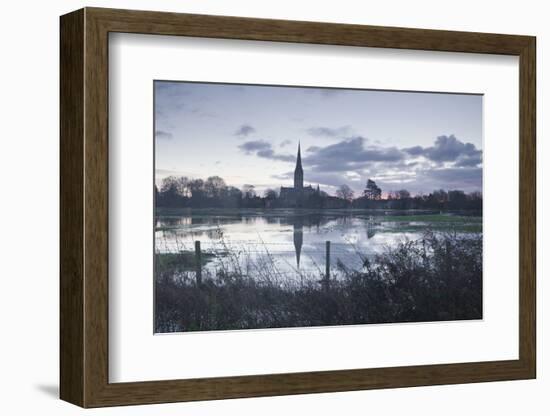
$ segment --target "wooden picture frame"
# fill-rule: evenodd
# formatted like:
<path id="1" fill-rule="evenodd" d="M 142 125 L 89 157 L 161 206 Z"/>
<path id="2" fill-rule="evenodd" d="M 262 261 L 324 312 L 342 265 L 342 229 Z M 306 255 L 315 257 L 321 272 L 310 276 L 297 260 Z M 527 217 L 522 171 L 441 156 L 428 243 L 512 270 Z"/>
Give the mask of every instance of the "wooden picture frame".
<path id="1" fill-rule="evenodd" d="M 535 37 L 525 36 L 475 33 L 261 19 L 92 8 L 86 8 L 61 16 L 61 72 L 60 111 L 61 154 L 60 339 L 60 395 L 62 399 L 83 407 L 93 407 L 344 391 L 536 378 L 535 279 L 536 226 L 535 73 Z M 519 325 L 519 359 L 514 360 L 297 373 L 122 383 L 109 383 L 108 372 L 108 58 L 108 36 L 110 32 L 287 42 L 492 54 L 514 55 L 519 57 L 520 182 Z"/>

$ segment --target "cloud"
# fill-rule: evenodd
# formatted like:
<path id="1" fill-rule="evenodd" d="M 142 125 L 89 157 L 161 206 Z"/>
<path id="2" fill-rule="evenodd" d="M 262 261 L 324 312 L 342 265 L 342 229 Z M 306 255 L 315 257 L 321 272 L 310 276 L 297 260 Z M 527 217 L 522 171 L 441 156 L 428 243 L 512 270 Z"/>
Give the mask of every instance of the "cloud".
<path id="1" fill-rule="evenodd" d="M 434 169 L 425 171 L 424 175 L 429 178 L 438 180 L 446 183 L 449 190 L 449 184 L 455 187 L 466 182 L 470 184 L 481 184 L 482 176 L 482 168 L 447 168 L 443 169 Z"/>
<path id="2" fill-rule="evenodd" d="M 375 180 L 377 184 L 385 192 L 406 189 L 413 194 L 424 193 L 428 193 L 436 189 L 442 189 L 449 190 L 458 189 L 467 192 L 477 191 L 482 189 L 482 168 L 477 167 L 473 168 L 440 168 L 438 169 L 428 168 L 405 170 L 385 170 L 375 171 L 367 175 L 362 175 L 361 181 L 357 182 L 346 180 L 341 174 L 326 174 L 333 175 L 330 183 L 334 184 L 341 178 L 356 191 L 362 191 L 367 178 Z"/>
<path id="3" fill-rule="evenodd" d="M 255 132 L 256 132 L 256 129 L 250 125 L 248 124 L 243 124 L 238 128 L 234 134 L 235 136 L 246 137 Z"/>
<path id="4" fill-rule="evenodd" d="M 469 143 L 465 143 L 459 140 L 453 135 L 448 136 L 442 135 L 437 138 L 433 146 L 427 147 L 416 146 L 404 149 L 403 150 L 412 156 L 423 156 L 432 161 L 440 163 L 445 162 L 455 162 L 455 166 L 459 167 L 470 166 L 476 166 L 481 163 L 481 157 L 482 151 L 476 148 L 475 144 Z"/>
<path id="5" fill-rule="evenodd" d="M 293 162 L 295 161 L 295 157 L 291 155 L 276 154 L 272 149 L 267 149 L 265 150 L 261 150 L 256 153 L 257 156 L 264 158 L 283 161 L 288 162 Z"/>
<path id="6" fill-rule="evenodd" d="M 292 143 L 292 141 L 290 140 L 283 140 L 279 145 L 280 147 L 284 147 Z"/>
<path id="7" fill-rule="evenodd" d="M 270 176 L 274 179 L 281 180 L 293 179 L 294 173 L 293 171 L 289 171 L 281 174 L 274 174 Z"/>
<path id="8" fill-rule="evenodd" d="M 482 168 L 478 167 L 460 168 L 429 168 L 424 167 L 420 169 L 414 169 L 407 171 L 384 171 L 376 173 L 371 176 L 384 191 L 395 190 L 404 188 L 415 194 L 420 192 L 425 193 L 437 189 L 443 189 L 448 190 L 459 189 L 467 192 L 476 191 L 482 189 Z"/>
<path id="9" fill-rule="evenodd" d="M 455 162 L 454 166 L 459 167 L 475 167 L 481 164 L 482 162 L 482 158 L 481 151 L 478 151 L 480 152 L 472 155 L 463 155 Z"/>
<path id="10" fill-rule="evenodd" d="M 185 83 L 161 81 L 154 81 L 155 107 L 155 112 L 157 117 L 164 117 L 178 113 L 186 107 L 189 100 L 190 91 L 189 92 Z"/>
<path id="11" fill-rule="evenodd" d="M 406 152 L 412 156 L 422 156 L 424 153 L 424 148 L 421 146 L 415 146 L 413 147 L 402 149 Z"/>
<path id="12" fill-rule="evenodd" d="M 469 192 L 482 189 L 482 151 L 472 144 L 464 143 L 452 136 L 439 136 L 430 147 L 416 146 L 405 148 L 375 144 L 360 136 L 353 136 L 326 146 L 309 146 L 302 154 L 305 182 L 315 185 L 320 184 L 322 189 L 334 189 L 343 184 L 347 184 L 360 193 L 364 188 L 367 179 L 372 178 L 386 192 L 391 190 L 406 189 L 414 194 L 430 192 L 435 189 L 459 189 Z M 285 161 L 291 163 L 295 163 L 295 155 L 276 152 L 270 142 L 263 140 L 255 140 L 243 143 L 238 147 L 244 153 L 265 159 Z M 293 171 L 271 176 L 275 181 L 287 181 L 293 177 Z"/>
<path id="13" fill-rule="evenodd" d="M 429 186 L 429 189 L 444 189 L 448 190 L 457 189 L 463 190 L 468 192 L 470 191 L 482 189 L 482 168 L 478 167 L 474 167 L 472 168 L 456 168 L 434 169 L 422 171 L 417 179 L 424 187 Z"/>
<path id="14" fill-rule="evenodd" d="M 325 127 L 320 126 L 318 127 L 312 127 L 307 129 L 307 133 L 312 136 L 331 137 L 329 138 L 338 137 L 342 137 L 350 134 L 351 130 L 350 126 L 343 126 L 335 128 Z"/>
<path id="15" fill-rule="evenodd" d="M 238 146 L 240 150 L 245 152 L 247 154 L 251 154 L 257 151 L 263 151 L 261 150 L 271 149 L 271 144 L 268 142 L 261 140 L 257 140 L 255 141 L 249 141 L 242 144 Z"/>
<path id="16" fill-rule="evenodd" d="M 469 143 L 464 143 L 452 136 L 440 136 L 434 142 L 433 146 L 426 147 L 418 146 L 403 148 L 373 144 L 363 137 L 353 136 L 327 146 L 314 146 L 308 147 L 303 161 L 306 180 L 326 186 L 338 186 L 345 183 L 360 191 L 368 178 L 373 178 L 385 191 L 406 188 L 413 193 L 426 192 L 435 189 L 462 189 L 466 191 L 480 190 L 482 185 L 482 151 Z"/>
<path id="17" fill-rule="evenodd" d="M 288 154 L 279 154 L 274 151 L 272 147 L 271 143 L 263 140 L 255 140 L 246 142 L 238 146 L 240 150 L 244 152 L 249 155 L 253 154 L 259 157 L 268 159 L 277 160 L 288 162 L 294 162 L 296 157 Z"/>
<path id="18" fill-rule="evenodd" d="M 160 139 L 168 139 L 168 140 L 173 138 L 173 134 L 169 132 L 161 130 L 156 130 L 155 133 L 155 138 Z"/>
<path id="19" fill-rule="evenodd" d="M 306 149 L 309 152 L 316 152 L 322 149 L 321 147 L 317 146 L 311 146 Z"/>
<path id="20" fill-rule="evenodd" d="M 349 179 L 345 175 L 337 173 L 323 173 L 315 172 L 307 176 L 307 183 L 319 184 L 324 187 L 328 186 L 333 187 L 337 187 L 343 184 L 349 184 Z"/>
<path id="21" fill-rule="evenodd" d="M 376 162 L 397 162 L 403 160 L 405 155 L 402 151 L 395 147 L 386 147 L 366 145 L 366 139 L 360 136 L 355 136 L 324 147 L 314 146 L 308 148 L 309 155 L 304 158 L 304 163 L 319 172 L 341 172 L 354 170 L 364 168 Z"/>

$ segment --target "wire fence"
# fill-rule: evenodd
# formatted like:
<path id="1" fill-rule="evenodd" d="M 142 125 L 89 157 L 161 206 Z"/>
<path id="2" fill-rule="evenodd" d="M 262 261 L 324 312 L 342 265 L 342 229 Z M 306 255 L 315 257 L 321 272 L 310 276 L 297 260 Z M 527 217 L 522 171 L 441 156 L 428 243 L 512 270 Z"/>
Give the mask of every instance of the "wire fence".
<path id="1" fill-rule="evenodd" d="M 306 274 L 314 274 L 319 277 L 328 278 L 333 275 L 336 269 L 343 266 L 349 269 L 357 269 L 362 267 L 366 258 L 366 254 L 352 242 L 347 243 L 326 241 L 320 241 L 304 244 L 299 236 L 294 241 L 286 242 L 268 242 L 261 240 L 212 240 L 208 239 L 198 240 L 158 239 L 157 244 L 157 252 L 162 253 L 187 253 L 187 262 L 193 265 L 198 280 L 202 277 L 203 271 L 213 271 L 230 258 L 233 263 L 233 268 L 240 270 L 253 270 L 260 274 L 265 271 L 266 267 L 279 276 L 283 276 L 287 278 L 302 277 Z M 194 256 L 194 260 L 189 260 L 190 256 Z"/>

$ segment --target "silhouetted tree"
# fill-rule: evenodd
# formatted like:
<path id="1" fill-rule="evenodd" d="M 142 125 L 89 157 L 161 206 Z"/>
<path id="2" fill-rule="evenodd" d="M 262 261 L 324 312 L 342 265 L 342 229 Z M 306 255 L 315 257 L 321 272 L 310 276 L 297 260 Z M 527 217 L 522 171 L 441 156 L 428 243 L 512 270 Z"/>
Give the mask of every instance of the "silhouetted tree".
<path id="1" fill-rule="evenodd" d="M 273 200 L 277 198 L 278 196 L 276 191 L 270 188 L 269 188 L 264 191 L 264 196 L 266 199 Z"/>
<path id="2" fill-rule="evenodd" d="M 245 184 L 244 186 L 243 184 L 243 190 L 242 190 L 244 198 L 247 199 L 252 199 L 256 197 L 255 187 L 254 186 L 249 184 Z"/>
<path id="3" fill-rule="evenodd" d="M 458 190 L 452 190 L 448 192 L 449 206 L 449 208 L 454 209 L 462 209 L 466 205 L 467 199 L 466 195 L 465 195 L 464 191 Z"/>
<path id="4" fill-rule="evenodd" d="M 344 199 L 349 201 L 353 200 L 354 192 L 348 185 L 344 184 L 340 186 L 336 192 L 336 196 L 339 198 Z"/>
<path id="5" fill-rule="evenodd" d="M 442 189 L 438 190 L 435 190 L 431 195 L 433 201 L 441 204 L 445 204 L 448 200 L 448 196 L 447 192 Z"/>
<path id="6" fill-rule="evenodd" d="M 232 199 L 242 199 L 242 191 L 236 187 L 230 186 L 227 190 L 228 197 Z"/>
<path id="7" fill-rule="evenodd" d="M 380 200 L 381 198 L 381 190 L 376 184 L 374 180 L 368 179 L 365 190 L 364 190 L 363 194 L 367 199 L 372 200 Z"/>
<path id="8" fill-rule="evenodd" d="M 207 197 L 212 198 L 219 198 L 223 197 L 223 194 L 227 187 L 226 183 L 221 177 L 217 176 L 210 176 L 204 183 L 204 189 Z"/>
<path id="9" fill-rule="evenodd" d="M 435 190 L 428 194 L 418 194 L 414 196 L 406 189 L 390 191 L 384 200 L 381 196 L 381 190 L 373 180 L 369 179 L 363 195 L 354 199 L 354 192 L 348 185 L 344 184 L 337 189 L 336 196 L 330 196 L 325 192 L 320 190 L 310 195 L 302 201 L 300 206 L 304 208 L 346 208 L 350 206 L 365 209 L 426 209 L 449 210 L 469 210 L 482 211 L 483 201 L 481 192 L 466 193 L 462 190 Z M 185 177 L 168 176 L 161 181 L 160 187 L 154 184 L 154 195 L 156 207 L 189 207 L 198 208 L 203 207 L 248 208 L 285 207 L 278 196 L 277 190 L 268 188 L 263 192 L 262 197 L 258 196 L 253 185 L 245 184 L 242 190 L 226 184 L 223 178 L 216 176 L 209 177 L 205 180 L 201 179 L 192 179 Z"/>
<path id="10" fill-rule="evenodd" d="M 405 189 L 403 189 L 398 191 L 397 190 L 398 199 L 407 199 L 411 196 L 409 191 Z"/>
<path id="11" fill-rule="evenodd" d="M 161 187 L 159 195 L 159 199 L 162 205 L 175 206 L 182 206 L 184 202 L 185 191 L 186 191 L 187 178 L 181 177 L 170 176 L 163 179 L 161 183 Z"/>

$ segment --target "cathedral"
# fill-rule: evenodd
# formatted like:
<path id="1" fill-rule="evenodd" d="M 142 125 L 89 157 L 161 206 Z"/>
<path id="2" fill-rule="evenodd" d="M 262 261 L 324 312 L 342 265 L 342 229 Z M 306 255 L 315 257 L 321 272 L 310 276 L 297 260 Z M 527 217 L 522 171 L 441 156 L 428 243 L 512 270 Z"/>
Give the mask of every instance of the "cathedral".
<path id="1" fill-rule="evenodd" d="M 299 206 L 311 196 L 320 194 L 319 185 L 316 190 L 310 185 L 304 187 L 304 175 L 302 166 L 300 144 L 298 146 L 296 165 L 294 173 L 294 187 L 281 187 L 280 192 L 280 200 L 287 206 Z"/>

